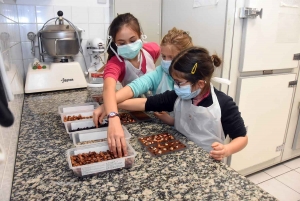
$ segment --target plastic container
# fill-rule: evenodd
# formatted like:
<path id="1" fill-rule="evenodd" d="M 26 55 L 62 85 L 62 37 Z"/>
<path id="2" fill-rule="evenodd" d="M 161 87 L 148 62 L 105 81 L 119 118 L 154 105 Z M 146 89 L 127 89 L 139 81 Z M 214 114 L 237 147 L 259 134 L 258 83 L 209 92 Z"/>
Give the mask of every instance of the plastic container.
<path id="1" fill-rule="evenodd" d="M 99 105 L 97 102 L 91 102 L 87 103 L 76 104 L 68 105 L 63 105 L 58 107 L 58 112 L 59 114 L 66 113 L 76 112 L 83 111 L 87 111 L 96 109 Z"/>
<path id="2" fill-rule="evenodd" d="M 109 171 L 122 168 L 130 168 L 134 165 L 134 161 L 136 154 L 135 150 L 134 150 L 130 144 L 126 141 L 127 147 L 128 156 L 101 162 L 94 163 L 86 165 L 79 166 L 73 167 L 71 161 L 70 157 L 74 155 L 85 153 L 93 152 L 94 151 L 98 153 L 101 151 L 105 151 L 109 150 L 108 144 L 106 143 L 100 143 L 73 148 L 66 151 L 66 155 L 69 166 L 69 168 L 73 171 L 76 176 L 81 177 L 98 174 L 100 173 Z"/>
<path id="3" fill-rule="evenodd" d="M 62 113 L 61 115 L 61 119 L 63 123 L 70 122 L 85 120 L 85 119 L 76 120 L 70 121 L 64 121 L 64 118 L 70 116 L 77 116 L 81 115 L 83 117 L 88 117 L 92 116 L 93 117 L 93 111 L 95 110 L 91 110 L 89 111 L 76 112 L 66 113 Z M 93 118 L 88 118 L 88 119 L 92 119 Z"/>
<path id="4" fill-rule="evenodd" d="M 103 122 L 100 128 L 96 128 L 95 125 L 92 119 L 86 119 L 88 120 L 83 120 L 70 122 L 66 122 L 65 125 L 66 130 L 69 135 L 71 140 L 73 139 L 72 136 L 72 134 L 76 132 L 79 133 L 84 133 L 96 131 L 100 129 L 101 128 L 109 126 L 107 120 L 103 120 Z M 75 130 L 79 128 L 80 129 L 85 128 L 87 127 L 95 127 L 95 128 L 88 129 L 82 130 Z"/>
<path id="5" fill-rule="evenodd" d="M 103 127 L 105 128 L 94 129 L 91 131 L 88 130 L 86 133 L 82 133 L 78 132 L 72 133 L 73 142 L 76 147 L 81 146 L 86 146 L 86 144 L 82 144 L 80 143 L 88 142 L 94 140 L 104 140 L 101 142 L 107 141 L 107 127 Z M 124 126 L 122 126 L 124 131 L 125 139 L 128 140 L 131 138 L 131 134 L 128 131 Z M 94 143 L 88 143 L 91 144 L 96 144 Z"/>
<path id="6" fill-rule="evenodd" d="M 103 73 L 97 72 L 90 72 L 89 75 L 89 83 L 94 84 L 103 84 Z"/>

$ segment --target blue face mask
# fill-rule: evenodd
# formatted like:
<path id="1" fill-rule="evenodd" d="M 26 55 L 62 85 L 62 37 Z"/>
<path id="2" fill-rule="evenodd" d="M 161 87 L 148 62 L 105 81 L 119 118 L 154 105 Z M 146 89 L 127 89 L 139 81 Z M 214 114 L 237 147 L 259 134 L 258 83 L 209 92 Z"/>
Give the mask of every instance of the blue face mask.
<path id="1" fill-rule="evenodd" d="M 134 42 L 134 43 L 118 46 L 117 47 L 117 51 L 118 55 L 119 55 L 125 59 L 132 59 L 136 57 L 140 51 L 140 50 L 142 47 L 142 41 L 139 39 Z"/>
<path id="2" fill-rule="evenodd" d="M 201 90 L 200 88 L 195 91 L 191 92 L 191 85 L 189 85 L 181 86 L 179 89 L 178 85 L 174 84 L 174 88 L 175 92 L 181 99 L 185 99 L 186 100 L 194 98 L 198 95 L 200 94 Z"/>
<path id="3" fill-rule="evenodd" d="M 172 61 L 170 60 L 161 60 L 161 66 L 165 73 L 169 74 L 169 68 L 171 64 Z"/>

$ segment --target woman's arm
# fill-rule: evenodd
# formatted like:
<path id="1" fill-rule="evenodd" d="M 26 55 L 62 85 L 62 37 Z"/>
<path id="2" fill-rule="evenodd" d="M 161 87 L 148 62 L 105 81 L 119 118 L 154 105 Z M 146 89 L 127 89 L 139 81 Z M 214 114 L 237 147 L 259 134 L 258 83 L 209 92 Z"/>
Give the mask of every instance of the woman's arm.
<path id="1" fill-rule="evenodd" d="M 121 125 L 120 118 L 117 116 L 108 119 L 109 123 L 107 135 L 108 144 L 110 149 L 114 154 L 114 155 L 119 157 L 126 156 L 127 156 L 127 149 L 126 142 L 124 136 L 124 132 Z M 110 112 L 114 112 L 118 113 L 118 109 L 117 106 L 115 89 L 116 87 L 116 81 L 114 78 L 108 77 L 104 80 L 103 100 L 106 113 L 109 114 Z"/>

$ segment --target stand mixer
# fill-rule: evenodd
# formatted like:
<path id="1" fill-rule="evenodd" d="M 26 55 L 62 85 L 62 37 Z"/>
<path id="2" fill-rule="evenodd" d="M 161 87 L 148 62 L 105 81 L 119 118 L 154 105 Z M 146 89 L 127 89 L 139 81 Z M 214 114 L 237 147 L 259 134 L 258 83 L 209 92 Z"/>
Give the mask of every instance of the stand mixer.
<path id="1" fill-rule="evenodd" d="M 79 63 L 74 61 L 73 56 L 81 52 L 84 60 L 83 51 L 81 45 L 82 40 L 81 35 L 82 30 L 76 27 L 68 20 L 63 17 L 63 11 L 57 11 L 58 17 L 52 18 L 48 20 L 37 34 L 40 60 L 35 59 L 34 62 L 29 64 L 26 78 L 25 93 L 32 93 L 49 91 L 70 89 L 87 87 L 87 83 L 81 67 Z M 52 20 L 56 20 L 54 25 L 45 25 Z M 65 20 L 68 24 L 67 25 L 63 24 Z M 45 62 L 45 58 L 49 60 L 48 62 Z M 87 69 L 85 60 L 84 61 L 86 70 Z"/>

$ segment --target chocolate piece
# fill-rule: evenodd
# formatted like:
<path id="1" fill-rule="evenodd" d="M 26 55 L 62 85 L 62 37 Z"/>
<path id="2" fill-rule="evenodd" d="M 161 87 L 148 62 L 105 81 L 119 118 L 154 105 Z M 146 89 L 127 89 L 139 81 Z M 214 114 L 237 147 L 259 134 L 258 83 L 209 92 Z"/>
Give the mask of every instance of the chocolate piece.
<path id="1" fill-rule="evenodd" d="M 109 160 L 114 159 L 113 154 L 113 153 L 108 150 L 105 152 L 99 152 L 98 154 L 95 152 L 84 153 L 76 155 L 70 156 L 72 166 L 74 167 L 84 165 L 90 164 L 92 163 L 105 161 Z"/>
<path id="2" fill-rule="evenodd" d="M 119 114 L 120 118 L 122 124 L 123 123 L 127 124 L 128 123 L 132 123 L 136 122 L 134 118 L 128 113 L 121 113 Z"/>
<path id="3" fill-rule="evenodd" d="M 163 133 L 159 134 L 147 137 L 139 138 L 139 140 L 142 144 L 147 146 L 155 143 L 167 142 L 171 140 L 174 140 L 175 139 L 171 134 L 167 133 Z"/>
<path id="4" fill-rule="evenodd" d="M 178 151 L 182 150 L 186 148 L 186 146 L 179 141 L 177 140 L 175 141 L 174 141 L 167 143 L 159 144 L 158 142 L 157 144 L 147 148 L 148 151 L 155 156 L 157 156 L 174 152 L 174 151 Z"/>
<path id="5" fill-rule="evenodd" d="M 63 121 L 65 122 L 70 121 L 80 120 L 85 119 L 93 118 L 93 116 L 82 116 L 80 113 L 78 116 L 72 115 L 74 116 L 65 116 Z"/>

